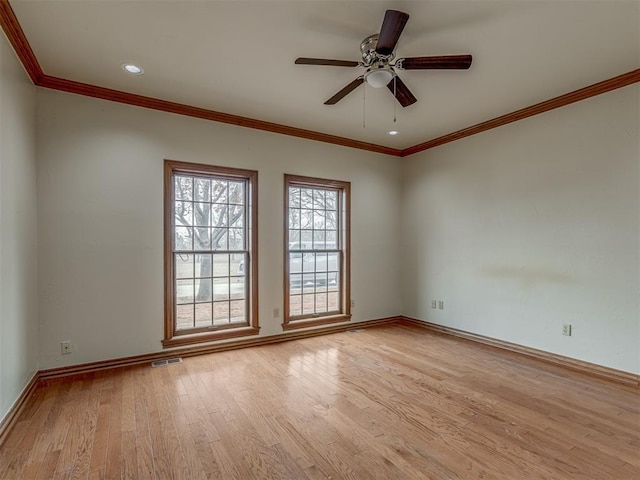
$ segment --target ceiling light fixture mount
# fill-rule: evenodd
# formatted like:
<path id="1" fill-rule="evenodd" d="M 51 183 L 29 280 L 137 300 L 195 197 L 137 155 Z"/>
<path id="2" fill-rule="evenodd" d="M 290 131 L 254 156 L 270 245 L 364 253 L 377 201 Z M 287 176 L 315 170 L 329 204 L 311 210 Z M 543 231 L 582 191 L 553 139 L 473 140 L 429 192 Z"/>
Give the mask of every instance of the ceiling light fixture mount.
<path id="1" fill-rule="evenodd" d="M 125 63 L 121 65 L 122 69 L 126 72 L 133 75 L 142 75 L 144 74 L 144 70 L 140 67 L 134 64 L 129 63 Z"/>

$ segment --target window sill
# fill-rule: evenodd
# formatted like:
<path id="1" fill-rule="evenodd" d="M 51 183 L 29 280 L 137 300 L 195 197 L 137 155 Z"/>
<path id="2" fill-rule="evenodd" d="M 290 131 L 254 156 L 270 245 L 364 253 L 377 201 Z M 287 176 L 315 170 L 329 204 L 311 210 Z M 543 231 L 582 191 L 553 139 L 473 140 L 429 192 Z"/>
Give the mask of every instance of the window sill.
<path id="1" fill-rule="evenodd" d="M 218 331 L 188 335 L 179 335 L 162 341 L 163 348 L 167 348 L 204 343 L 232 338 L 256 335 L 259 333 L 259 328 L 255 327 L 239 327 L 241 328 L 226 329 Z"/>
<path id="2" fill-rule="evenodd" d="M 293 320 L 282 324 L 283 330 L 291 330 L 304 328 L 322 325 L 345 322 L 350 321 L 352 315 L 348 314 L 344 314 L 340 315 L 330 316 L 315 318 L 297 320 Z"/>

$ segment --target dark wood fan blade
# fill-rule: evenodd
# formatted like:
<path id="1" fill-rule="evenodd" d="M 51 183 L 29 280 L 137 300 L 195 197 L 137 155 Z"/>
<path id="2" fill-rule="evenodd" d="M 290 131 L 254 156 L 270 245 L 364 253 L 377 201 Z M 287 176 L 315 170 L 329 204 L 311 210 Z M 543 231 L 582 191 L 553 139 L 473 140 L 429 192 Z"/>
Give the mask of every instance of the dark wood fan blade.
<path id="1" fill-rule="evenodd" d="M 386 10 L 376 47 L 376 52 L 381 55 L 390 55 L 394 50 L 401 34 L 409 18 L 409 15 L 403 12 L 392 10 Z"/>
<path id="2" fill-rule="evenodd" d="M 306 58 L 300 57 L 295 60 L 295 64 L 310 65 L 338 66 L 343 67 L 357 67 L 359 64 L 359 62 L 352 61 L 338 60 L 325 59 L 311 58 Z"/>
<path id="3" fill-rule="evenodd" d="M 386 85 L 393 95 L 395 89 L 395 96 L 399 103 L 404 107 L 411 105 L 417 101 L 415 97 L 401 79 L 396 75 L 393 80 Z"/>
<path id="4" fill-rule="evenodd" d="M 472 62 L 472 55 L 449 55 L 447 56 L 436 56 L 416 57 L 400 59 L 395 63 L 403 69 L 408 70 L 433 69 L 468 69 Z"/>
<path id="5" fill-rule="evenodd" d="M 359 77 L 353 81 L 338 92 L 324 103 L 326 105 L 334 105 L 343 98 L 354 90 L 364 82 L 364 77 Z"/>

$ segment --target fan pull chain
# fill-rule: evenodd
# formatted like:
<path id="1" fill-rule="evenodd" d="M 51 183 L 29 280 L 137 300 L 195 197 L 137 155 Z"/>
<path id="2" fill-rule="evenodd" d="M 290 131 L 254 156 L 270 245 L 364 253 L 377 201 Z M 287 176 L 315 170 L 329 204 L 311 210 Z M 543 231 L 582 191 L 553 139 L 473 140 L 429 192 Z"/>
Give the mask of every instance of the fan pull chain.
<path id="1" fill-rule="evenodd" d="M 396 97 L 397 93 L 397 77 L 395 74 L 393 78 L 394 83 L 393 106 L 393 123 L 396 123 L 397 120 L 396 115 L 396 105 L 397 101 Z"/>
<path id="2" fill-rule="evenodd" d="M 363 129 L 367 128 L 366 127 L 366 82 L 364 82 L 363 85 Z"/>

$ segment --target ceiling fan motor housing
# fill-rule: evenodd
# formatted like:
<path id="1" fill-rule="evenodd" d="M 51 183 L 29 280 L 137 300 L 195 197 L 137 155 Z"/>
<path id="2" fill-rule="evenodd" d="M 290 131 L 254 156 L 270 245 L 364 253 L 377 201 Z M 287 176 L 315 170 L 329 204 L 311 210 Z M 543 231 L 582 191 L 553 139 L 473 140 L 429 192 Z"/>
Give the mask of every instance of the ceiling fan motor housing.
<path id="1" fill-rule="evenodd" d="M 379 34 L 373 34 L 363 40 L 360 46 L 364 66 L 367 67 L 372 66 L 377 63 L 387 64 L 392 61 L 395 56 L 395 52 L 393 52 L 389 55 L 380 55 L 376 50 Z"/>

